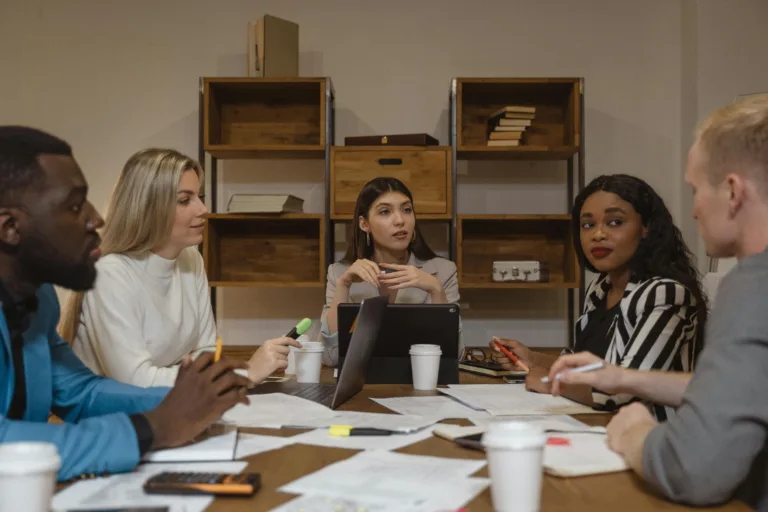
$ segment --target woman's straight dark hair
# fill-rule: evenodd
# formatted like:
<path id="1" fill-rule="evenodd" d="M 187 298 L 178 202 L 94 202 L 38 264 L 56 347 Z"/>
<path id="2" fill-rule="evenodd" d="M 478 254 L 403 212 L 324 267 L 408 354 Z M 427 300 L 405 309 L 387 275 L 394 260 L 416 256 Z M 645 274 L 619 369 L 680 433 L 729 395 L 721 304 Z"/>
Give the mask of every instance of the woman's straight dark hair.
<path id="1" fill-rule="evenodd" d="M 599 191 L 611 192 L 630 204 L 640 216 L 643 226 L 647 228 L 647 235 L 641 240 L 636 252 L 630 261 L 629 265 L 633 280 L 640 281 L 655 277 L 669 278 L 678 281 L 692 293 L 696 300 L 698 310 L 697 315 L 698 323 L 696 337 L 698 342 L 694 350 L 695 357 L 701 349 L 707 316 L 707 298 L 700 283 L 700 275 L 694 263 L 694 259 L 671 215 L 663 200 L 649 184 L 639 178 L 624 174 L 602 175 L 592 180 L 576 197 L 571 213 L 574 248 L 581 265 L 593 272 L 598 273 L 586 257 L 580 242 L 581 210 L 588 197 Z"/>
<path id="2" fill-rule="evenodd" d="M 371 259 L 373 255 L 374 243 L 372 237 L 369 245 L 365 234 L 359 227 L 359 217 L 368 220 L 369 212 L 374 202 L 382 195 L 388 192 L 397 192 L 407 196 L 413 206 L 413 197 L 406 185 L 396 178 L 388 177 L 378 177 L 368 182 L 362 189 L 358 196 L 352 221 L 347 251 L 342 261 L 352 263 L 359 259 Z M 417 221 L 414 226 L 415 239 L 408 245 L 408 250 L 420 260 L 425 261 L 437 257 L 428 245 L 422 235 Z"/>

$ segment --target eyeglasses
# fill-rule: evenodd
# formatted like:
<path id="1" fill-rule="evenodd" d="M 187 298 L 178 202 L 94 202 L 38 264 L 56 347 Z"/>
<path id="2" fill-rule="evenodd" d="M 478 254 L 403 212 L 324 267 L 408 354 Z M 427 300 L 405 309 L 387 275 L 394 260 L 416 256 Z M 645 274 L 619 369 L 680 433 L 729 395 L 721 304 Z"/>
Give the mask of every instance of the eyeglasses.
<path id="1" fill-rule="evenodd" d="M 473 361 L 480 362 L 491 361 L 495 360 L 495 354 L 489 352 L 480 348 L 467 348 L 464 353 L 463 360 L 466 361 Z"/>

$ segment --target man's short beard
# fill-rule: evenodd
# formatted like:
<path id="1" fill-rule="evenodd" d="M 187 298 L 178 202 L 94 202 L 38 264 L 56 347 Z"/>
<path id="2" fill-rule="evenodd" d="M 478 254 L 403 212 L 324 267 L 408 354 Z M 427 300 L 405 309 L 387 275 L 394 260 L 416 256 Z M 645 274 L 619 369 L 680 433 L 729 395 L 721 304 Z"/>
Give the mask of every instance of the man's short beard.
<path id="1" fill-rule="evenodd" d="M 71 255 L 63 254 L 54 246 L 43 237 L 29 237 L 19 246 L 18 255 L 20 265 L 27 278 L 41 284 L 47 283 L 59 286 L 74 291 L 87 291 L 93 287 L 96 277 L 96 269 L 94 263 L 86 260 L 76 261 Z"/>

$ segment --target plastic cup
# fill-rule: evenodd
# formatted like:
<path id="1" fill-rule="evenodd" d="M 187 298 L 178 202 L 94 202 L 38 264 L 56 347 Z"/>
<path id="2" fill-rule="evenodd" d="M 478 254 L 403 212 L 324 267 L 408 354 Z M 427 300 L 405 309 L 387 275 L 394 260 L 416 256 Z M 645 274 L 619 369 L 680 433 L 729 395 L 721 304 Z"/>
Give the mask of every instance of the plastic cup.
<path id="1" fill-rule="evenodd" d="M 302 348 L 295 350 L 295 365 L 297 378 L 297 382 L 302 383 L 319 383 L 322 364 L 322 357 L 324 350 L 323 342 L 315 342 L 307 341 L 302 343 Z"/>
<path id="2" fill-rule="evenodd" d="M 61 461 L 56 446 L 50 443 L 40 442 L 20 442 L 0 444 L 0 512 L 48 512 L 51 507 L 51 503 L 56 481 L 56 475 L 61 465 Z"/>
<path id="3" fill-rule="evenodd" d="M 494 510 L 498 512 L 538 512 L 540 507 L 543 467 L 543 453 L 546 442 L 546 435 L 542 428 L 524 422 L 508 421 L 499 421 L 490 423 L 482 438 L 482 442 L 486 453 L 491 481 L 491 492 Z"/>
<path id="4" fill-rule="evenodd" d="M 442 353 L 441 349 L 438 345 L 422 344 L 415 344 L 410 347 L 413 386 L 415 390 L 433 390 L 437 388 L 440 360 Z"/>

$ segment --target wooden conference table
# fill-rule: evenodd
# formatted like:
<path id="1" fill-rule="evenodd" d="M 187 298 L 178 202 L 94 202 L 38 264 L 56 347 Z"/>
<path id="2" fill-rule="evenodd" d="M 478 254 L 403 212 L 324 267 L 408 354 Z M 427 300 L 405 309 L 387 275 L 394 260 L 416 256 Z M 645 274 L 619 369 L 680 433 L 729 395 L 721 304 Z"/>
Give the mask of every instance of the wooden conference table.
<path id="1" fill-rule="evenodd" d="M 564 479 L 544 475 L 541 508 L 542 512 L 557 511 L 626 512 L 643 511 L 702 510 L 673 504 L 658 497 L 638 478 L 632 472 Z M 217 499 L 208 510 L 214 512 L 267 511 L 296 497 L 278 492 L 279 487 L 333 463 L 343 460 L 358 452 L 351 450 L 303 445 L 293 445 L 246 458 L 248 465 L 246 471 L 261 472 L 262 488 L 252 499 L 233 498 Z M 414 391 L 411 385 L 366 385 L 363 391 L 341 406 L 340 410 L 387 413 L 391 411 L 371 400 L 375 398 L 434 395 L 439 393 Z M 449 440 L 433 437 L 396 451 L 402 453 L 456 458 L 483 459 L 485 454 L 462 448 Z M 490 492 L 489 487 L 465 507 L 470 512 L 493 512 Z M 504 382 L 496 379 L 460 372 L 462 383 L 472 384 Z M 573 417 L 591 425 L 606 425 L 610 415 L 581 415 Z M 255 347 L 234 347 L 224 352 L 233 357 L 249 359 Z M 296 430 L 241 429 L 241 431 L 267 435 L 295 435 Z M 735 511 L 753 510 L 741 502 L 734 502 L 710 510 Z M 333 382 L 332 371 L 324 367 L 322 381 Z M 473 476 L 488 477 L 487 466 Z M 471 425 L 467 420 L 456 420 L 451 423 Z"/>

